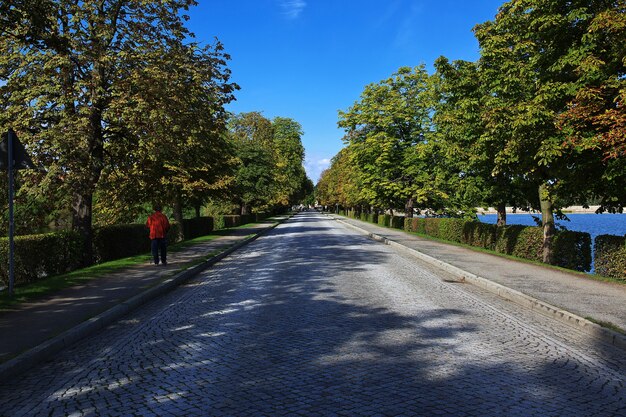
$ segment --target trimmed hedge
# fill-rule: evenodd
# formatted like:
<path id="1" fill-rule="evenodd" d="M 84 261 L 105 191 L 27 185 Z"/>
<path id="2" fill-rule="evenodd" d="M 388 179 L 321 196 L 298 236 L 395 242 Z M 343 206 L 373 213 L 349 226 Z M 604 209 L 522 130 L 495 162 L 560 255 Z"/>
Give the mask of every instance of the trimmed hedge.
<path id="1" fill-rule="evenodd" d="M 20 236 L 15 237 L 14 270 L 16 285 L 23 285 L 45 277 L 69 272 L 80 267 L 83 247 L 81 236 L 75 232 L 58 232 L 45 234 Z M 99 263 L 150 252 L 150 241 L 147 227 L 142 224 L 122 224 L 95 228 L 93 243 L 95 263 Z M 234 215 L 188 219 L 184 219 L 182 227 L 188 239 L 210 234 L 215 228 L 234 227 L 268 218 L 266 212 L 244 216 Z M 4 284 L 8 284 L 8 238 L 0 238 L 0 279 Z M 181 234 L 181 225 L 173 220 L 168 235 L 169 243 L 177 243 Z"/>
<path id="2" fill-rule="evenodd" d="M 183 227 L 184 235 L 186 239 L 191 239 L 209 234 L 214 230 L 214 221 L 213 217 L 196 217 L 198 218 L 186 219 L 183 220 Z"/>
<path id="3" fill-rule="evenodd" d="M 515 225 L 501 227 L 491 224 L 452 218 L 406 218 L 404 222 L 404 231 L 423 234 L 445 240 L 493 250 L 497 252 L 531 260 L 542 261 L 543 231 L 541 227 L 534 227 Z M 568 231 L 559 231 L 555 236 L 554 245 L 556 265 L 566 268 L 582 271 L 588 271 L 591 266 L 591 236 L 587 233 Z"/>
<path id="4" fill-rule="evenodd" d="M 14 237 L 14 271 L 15 285 L 21 285 L 33 282 L 38 279 L 71 271 L 79 267 L 82 256 L 83 247 L 81 235 L 74 232 L 59 232 L 34 235 L 18 236 Z M 8 261 L 9 243 L 8 238 L 0 238 L 0 280 L 8 286 Z"/>
<path id="5" fill-rule="evenodd" d="M 598 274 L 616 278 L 626 280 L 626 236 L 600 235 L 595 238 L 595 272 Z"/>
<path id="6" fill-rule="evenodd" d="M 591 268 L 592 257 L 591 252 L 591 236 L 587 233 L 572 231 L 558 231 L 554 239 L 554 245 L 556 265 L 566 268 L 581 271 L 589 271 Z"/>

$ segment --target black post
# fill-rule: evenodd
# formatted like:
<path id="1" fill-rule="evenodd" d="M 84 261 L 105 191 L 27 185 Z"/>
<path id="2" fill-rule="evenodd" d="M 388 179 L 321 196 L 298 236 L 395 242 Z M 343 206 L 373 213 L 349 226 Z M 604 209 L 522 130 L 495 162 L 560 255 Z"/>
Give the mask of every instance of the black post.
<path id="1" fill-rule="evenodd" d="M 8 183 L 9 195 L 8 194 L 9 202 L 9 289 L 8 287 L 9 296 L 13 296 L 14 276 L 14 215 L 13 211 L 14 177 L 13 145 L 14 141 L 15 133 L 12 129 L 9 129 L 8 136 L 8 161 L 7 161 L 9 184 Z"/>

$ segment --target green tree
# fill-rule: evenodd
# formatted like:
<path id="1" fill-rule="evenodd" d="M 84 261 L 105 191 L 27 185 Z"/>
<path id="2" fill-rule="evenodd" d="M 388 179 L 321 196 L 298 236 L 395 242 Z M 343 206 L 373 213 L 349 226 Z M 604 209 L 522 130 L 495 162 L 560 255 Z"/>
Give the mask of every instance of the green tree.
<path id="1" fill-rule="evenodd" d="M 119 120 L 129 121 L 119 132 L 119 140 L 106 144 L 106 155 L 115 155 L 106 166 L 99 188 L 100 210 L 111 208 L 110 212 L 135 216 L 144 209 L 143 205 L 148 200 L 173 206 L 175 220 L 182 221 L 184 208 L 193 207 L 198 215 L 202 204 L 209 199 L 225 195 L 228 185 L 234 180 L 234 151 L 227 137 L 227 114 L 223 106 L 233 99 L 233 92 L 238 86 L 229 82 L 229 73 L 225 68 L 227 56 L 222 53 L 222 45 L 218 42 L 214 45 L 201 48 L 194 43 L 178 45 L 145 58 L 146 64 L 142 73 L 137 72 L 137 79 L 125 80 L 131 92 L 133 85 L 143 85 L 131 98 L 136 105 L 128 106 L 127 99 L 113 103 L 111 113 Z M 124 209 L 135 206 L 136 210 Z M 113 217 L 113 221 L 121 219 Z"/>
<path id="2" fill-rule="evenodd" d="M 525 207 L 525 198 L 520 188 L 521 179 L 510 172 L 503 170 L 496 170 L 495 157 L 504 145 L 506 138 L 495 135 L 487 135 L 483 111 L 485 102 L 488 98 L 488 91 L 483 87 L 487 84 L 483 79 L 478 63 L 463 61 L 449 62 L 447 58 L 441 57 L 435 61 L 435 75 L 438 98 L 434 116 L 437 134 L 436 138 L 451 174 L 451 181 L 456 182 L 447 204 L 464 211 L 471 211 L 478 206 L 491 206 L 497 209 L 498 225 L 506 225 L 506 206 Z"/>
<path id="3" fill-rule="evenodd" d="M 604 168 L 599 162 L 601 158 L 595 150 L 573 149 L 567 146 L 565 135 L 556 125 L 558 115 L 567 110 L 567 104 L 575 97 L 580 59 L 583 55 L 582 44 L 595 15 L 614 7 L 615 2 L 606 0 L 579 0 L 566 2 L 559 0 L 512 0 L 502 5 L 495 20 L 476 26 L 475 31 L 481 50 L 480 66 L 488 93 L 483 112 L 485 124 L 484 139 L 503 144 L 494 157 L 495 166 L 493 173 L 522 179 L 536 188 L 535 198 L 528 198 L 533 207 L 541 209 L 544 232 L 543 258 L 545 263 L 553 263 L 554 213 L 561 207 L 588 198 L 590 183 L 602 177 Z"/>
<path id="4" fill-rule="evenodd" d="M 415 203 L 423 207 L 433 206 L 438 198 L 445 196 L 445 192 L 437 188 L 434 171 L 430 170 L 435 150 L 427 139 L 432 130 L 431 116 L 433 105 L 429 77 L 423 65 L 415 68 L 402 67 L 389 78 L 378 83 L 366 86 L 358 102 L 345 112 L 339 111 L 339 126 L 347 131 L 344 141 L 349 145 L 353 162 L 361 168 L 362 182 L 370 204 L 386 208 L 405 206 L 408 215 L 412 216 Z"/>
<path id="5" fill-rule="evenodd" d="M 275 172 L 275 156 L 273 147 L 274 129 L 271 121 L 258 112 L 250 112 L 237 115 L 231 119 L 229 129 L 234 146 L 238 165 L 236 171 L 232 197 L 233 201 L 240 206 L 240 214 L 250 214 L 253 209 L 265 209 L 269 207 L 273 196 Z"/>
<path id="6" fill-rule="evenodd" d="M 20 1 L 0 9 L 3 13 L 1 20 L 15 22 L 1 29 L 0 44 L 0 78 L 7 82 L 0 90 L 3 101 L 1 124 L 14 126 L 39 163 L 47 167 L 47 172 L 37 185 L 44 195 L 55 189 L 55 200 L 72 208 L 73 227 L 85 236 L 85 263 L 91 262 L 93 197 L 105 166 L 105 151 L 107 143 L 118 140 L 125 121 L 116 119 L 109 112 L 114 101 L 125 101 L 128 106 L 135 106 L 126 80 L 137 79 L 137 71 L 145 73 L 145 56 L 181 44 L 190 34 L 184 26 L 185 12 L 194 0 L 174 0 L 158 2 L 147 2 L 132 0 L 87 0 L 83 1 L 57 0 L 42 2 L 40 8 L 32 9 L 34 2 Z M 132 85 L 138 90 L 142 85 Z"/>
<path id="7" fill-rule="evenodd" d="M 280 206 L 287 206 L 295 204 L 298 200 L 302 198 L 305 191 L 302 187 L 308 187 L 306 175 L 303 165 L 305 154 L 301 139 L 303 132 L 300 124 L 292 119 L 280 117 L 276 117 L 272 122 L 273 130 L 273 142 L 275 167 L 274 168 L 274 192 L 273 203 Z"/>

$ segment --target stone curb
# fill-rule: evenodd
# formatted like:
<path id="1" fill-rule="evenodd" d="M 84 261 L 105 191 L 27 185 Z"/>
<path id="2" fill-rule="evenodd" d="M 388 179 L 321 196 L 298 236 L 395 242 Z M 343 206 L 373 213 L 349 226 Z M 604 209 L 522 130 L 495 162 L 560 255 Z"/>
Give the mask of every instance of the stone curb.
<path id="1" fill-rule="evenodd" d="M 221 260 L 232 253 L 273 229 L 289 218 L 277 221 L 276 223 L 252 236 L 239 241 L 222 252 L 199 264 L 182 271 L 171 277 L 111 308 L 75 326 L 29 350 L 5 362 L 0 365 L 0 381 L 4 381 L 9 377 L 20 373 L 53 356 L 54 354 L 105 327 L 144 304 L 170 291 Z"/>
<path id="2" fill-rule="evenodd" d="M 525 294 L 469 272 L 423 253 L 416 249 L 411 248 L 382 236 L 373 233 L 335 217 L 332 217 L 338 222 L 366 235 L 372 239 L 401 250 L 429 264 L 439 268 L 459 278 L 459 282 L 467 282 L 493 293 L 504 299 L 547 315 L 569 325 L 577 328 L 597 339 L 621 349 L 626 350 L 626 336 L 601 326 L 577 315 Z"/>

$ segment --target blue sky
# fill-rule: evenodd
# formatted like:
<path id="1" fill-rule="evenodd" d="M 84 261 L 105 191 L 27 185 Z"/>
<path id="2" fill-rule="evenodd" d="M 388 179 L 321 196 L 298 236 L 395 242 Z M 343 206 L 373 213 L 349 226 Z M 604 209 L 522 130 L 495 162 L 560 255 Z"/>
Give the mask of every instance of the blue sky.
<path id="1" fill-rule="evenodd" d="M 338 110 L 346 110 L 358 99 L 365 86 L 387 78 L 400 67 L 425 64 L 430 71 L 436 58 L 443 55 L 451 59 L 477 60 L 479 47 L 471 30 L 476 24 L 493 19 L 504 0 L 205 0 L 199 0 L 199 4 L 190 10 L 189 26 L 201 43 L 211 44 L 216 36 L 225 45 L 225 50 L 232 58 L 228 65 L 232 72 L 232 80 L 242 87 L 236 94 L 237 101 L 227 106 L 232 113 L 259 111 L 269 118 L 290 117 L 302 125 L 304 132 L 302 140 L 306 150 L 306 171 L 315 184 L 331 158 L 343 147 L 343 131 L 337 127 Z"/>

